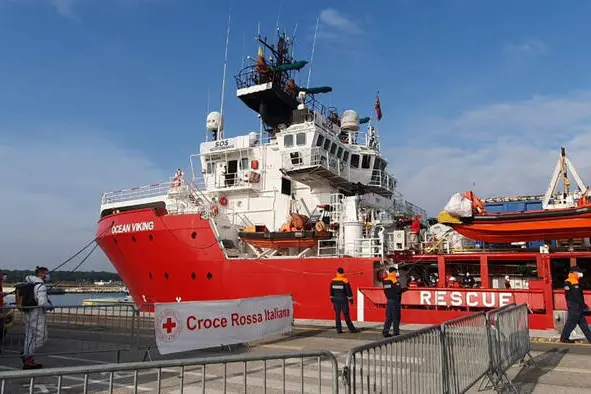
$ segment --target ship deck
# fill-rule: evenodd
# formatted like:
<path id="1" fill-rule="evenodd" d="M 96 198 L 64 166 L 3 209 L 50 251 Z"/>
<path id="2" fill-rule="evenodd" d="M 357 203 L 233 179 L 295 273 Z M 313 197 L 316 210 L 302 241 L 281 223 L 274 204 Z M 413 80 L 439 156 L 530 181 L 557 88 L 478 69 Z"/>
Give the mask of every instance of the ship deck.
<path id="1" fill-rule="evenodd" d="M 591 346 L 577 344 L 569 345 L 553 343 L 559 337 L 557 332 L 531 330 L 533 355 L 541 368 L 520 370 L 517 366 L 510 369 L 509 375 L 520 386 L 537 393 L 574 393 L 591 391 L 591 383 L 587 378 L 591 372 L 591 367 L 586 361 L 591 353 Z M 381 339 L 381 325 L 374 323 L 357 323 L 362 332 L 354 334 L 346 333 L 340 335 L 335 332 L 332 321 L 296 320 L 293 333 L 253 343 L 248 347 L 235 348 L 230 350 L 213 349 L 190 352 L 163 357 L 155 350 L 150 353 L 153 360 L 192 357 L 226 356 L 230 354 L 247 354 L 251 356 L 275 354 L 309 350 L 329 350 L 335 355 L 340 365 L 345 365 L 345 357 L 351 348 Z M 92 333 L 72 329 L 70 334 L 59 336 L 66 339 L 50 339 L 43 350 L 49 355 L 38 357 L 38 361 L 43 363 L 45 368 L 114 363 L 113 353 L 97 353 L 58 355 L 75 344 L 69 342 L 88 334 L 88 345 L 93 343 Z M 134 373 L 117 373 L 113 376 L 114 392 L 134 392 L 134 387 L 141 393 L 157 392 L 158 382 L 162 392 L 177 393 L 179 388 L 179 368 L 169 368 L 163 370 L 159 381 L 157 371 L 141 371 L 134 382 Z M 187 367 L 184 371 L 184 392 L 201 392 L 202 369 L 198 367 Z M 300 392 L 301 382 L 298 378 L 301 364 L 297 360 L 292 364 L 285 364 L 286 392 Z M 268 364 L 266 387 L 268 392 L 282 392 L 282 365 Z M 227 392 L 234 392 L 244 381 L 242 366 L 235 365 L 227 370 Z M 85 382 L 83 376 L 64 375 L 61 384 L 62 392 L 79 392 Z M 91 377 L 89 392 L 107 392 L 110 378 L 109 373 Z M 55 393 L 57 379 L 48 377 L 35 378 L 36 392 Z M 3 353 L 0 371 L 20 370 L 20 360 L 17 353 L 13 357 Z M 28 379 L 21 381 L 8 381 L 4 389 L 11 393 L 29 393 Z M 217 378 L 206 375 L 208 392 L 223 392 L 222 382 L 216 383 Z M 330 392 L 330 363 L 322 363 L 322 371 L 327 378 L 322 383 L 323 392 Z M 144 355 L 137 351 L 121 352 L 121 361 L 136 361 Z M 249 389 L 257 390 L 258 379 L 262 390 L 264 382 L 249 371 L 248 377 Z M 402 332 L 417 330 L 423 326 L 402 324 Z M 305 392 L 316 392 L 316 386 L 304 383 Z M 316 378 L 318 372 L 313 365 L 309 372 Z M 140 340 L 150 340 L 145 336 Z"/>

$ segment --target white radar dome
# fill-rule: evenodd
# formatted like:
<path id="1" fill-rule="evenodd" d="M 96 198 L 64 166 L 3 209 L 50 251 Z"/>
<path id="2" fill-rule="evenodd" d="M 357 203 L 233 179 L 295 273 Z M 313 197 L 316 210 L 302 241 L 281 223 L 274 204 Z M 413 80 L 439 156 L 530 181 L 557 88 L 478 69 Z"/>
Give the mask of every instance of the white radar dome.
<path id="1" fill-rule="evenodd" d="M 222 115 L 218 112 L 212 112 L 208 114 L 206 122 L 206 126 L 208 131 L 218 131 L 223 129 L 223 119 Z"/>
<path id="2" fill-rule="evenodd" d="M 344 131 L 357 132 L 360 128 L 359 115 L 353 110 L 346 110 L 343 114 L 341 121 L 341 129 Z"/>
<path id="3" fill-rule="evenodd" d="M 259 133 L 253 131 L 248 134 L 250 147 L 251 146 L 255 146 L 258 142 L 259 137 Z"/>

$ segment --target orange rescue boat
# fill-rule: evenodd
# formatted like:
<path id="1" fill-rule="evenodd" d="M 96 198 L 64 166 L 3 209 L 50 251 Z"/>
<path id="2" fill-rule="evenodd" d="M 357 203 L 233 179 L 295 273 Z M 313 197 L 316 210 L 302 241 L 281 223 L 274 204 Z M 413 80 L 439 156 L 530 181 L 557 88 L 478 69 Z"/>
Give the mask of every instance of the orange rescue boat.
<path id="1" fill-rule="evenodd" d="M 484 209 L 484 204 L 472 192 L 468 192 L 463 195 L 472 201 L 473 216 L 467 217 L 456 217 L 445 211 L 441 212 L 438 217 L 439 222 L 450 226 L 457 232 L 470 239 L 492 243 L 507 243 L 525 241 L 554 240 L 591 237 L 591 204 L 586 195 L 581 198 L 575 207 L 569 208 L 502 213 L 487 213 Z"/>
<path id="2" fill-rule="evenodd" d="M 281 226 L 280 231 L 273 232 L 269 232 L 266 226 L 251 226 L 246 228 L 238 234 L 241 239 L 248 244 L 263 249 L 309 248 L 316 246 L 319 240 L 324 240 L 332 238 L 331 233 L 326 230 L 326 224 L 320 220 L 313 225 L 310 224 L 307 216 L 291 212 L 289 220 Z"/>

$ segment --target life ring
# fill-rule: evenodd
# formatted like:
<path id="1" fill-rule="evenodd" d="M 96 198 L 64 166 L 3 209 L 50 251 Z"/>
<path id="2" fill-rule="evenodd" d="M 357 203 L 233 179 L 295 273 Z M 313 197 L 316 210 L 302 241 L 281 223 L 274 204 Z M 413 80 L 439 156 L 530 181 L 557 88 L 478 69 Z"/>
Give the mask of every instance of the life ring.
<path id="1" fill-rule="evenodd" d="M 181 186 L 181 180 L 179 176 L 175 176 L 177 177 L 174 177 L 171 183 L 171 188 L 176 188 Z"/>
<path id="2" fill-rule="evenodd" d="M 228 203 L 228 201 L 226 197 L 224 196 L 219 199 L 219 202 L 222 206 L 226 206 Z"/>
<path id="3" fill-rule="evenodd" d="M 211 215 L 213 216 L 217 216 L 219 212 L 219 209 L 217 205 L 213 205 L 211 208 Z"/>

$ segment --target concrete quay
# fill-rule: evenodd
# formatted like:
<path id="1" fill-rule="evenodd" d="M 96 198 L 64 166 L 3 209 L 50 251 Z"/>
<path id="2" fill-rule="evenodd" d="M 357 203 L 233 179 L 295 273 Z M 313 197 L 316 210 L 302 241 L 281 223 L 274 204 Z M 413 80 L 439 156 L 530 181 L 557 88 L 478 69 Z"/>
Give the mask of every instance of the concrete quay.
<path id="1" fill-rule="evenodd" d="M 558 332 L 541 332 L 532 330 L 532 353 L 539 367 L 512 367 L 508 373 L 522 393 L 542 394 L 547 393 L 591 393 L 591 345 L 553 343 L 558 337 Z M 249 347 L 222 350 L 218 348 L 161 357 L 156 349 L 151 349 L 149 353 L 152 360 L 197 357 L 226 356 L 239 354 L 252 356 L 324 349 L 331 351 L 338 360 L 340 375 L 345 364 L 348 351 L 353 347 L 381 340 L 380 323 L 358 323 L 359 333 L 336 334 L 333 322 L 298 320 L 292 334 L 254 343 Z M 280 362 L 269 362 L 265 365 L 266 377 L 261 376 L 262 363 L 249 363 L 247 367 L 248 393 L 261 393 L 266 385 L 267 393 L 283 392 L 284 384 L 287 392 L 318 393 L 318 374 L 321 373 L 321 392 L 331 392 L 331 363 L 322 360 L 320 368 L 314 359 L 301 364 L 299 359 L 287 361 L 284 368 Z M 207 366 L 203 380 L 204 370 L 199 366 L 185 367 L 182 380 L 179 368 L 165 368 L 160 373 L 161 379 L 160 384 L 161 392 L 180 393 L 180 384 L 183 384 L 183 393 L 201 393 L 203 381 L 208 386 L 205 392 L 215 394 L 223 391 L 221 366 Z M 65 334 L 53 340 L 49 331 L 50 339 L 41 351 L 48 354 L 37 358 L 47 368 L 59 368 L 75 366 L 108 364 L 116 360 L 114 352 L 68 354 L 57 354 L 75 346 L 68 341 L 73 341 L 84 333 L 76 332 L 69 340 Z M 113 375 L 114 393 L 133 393 L 135 386 L 139 393 L 157 392 L 158 371 L 154 370 L 139 371 L 137 376 L 130 372 L 118 372 Z M 227 365 L 226 393 L 242 392 L 244 366 L 240 364 Z M 61 388 L 64 393 L 82 393 L 84 375 L 68 375 L 62 377 Z M 110 374 L 104 373 L 89 376 L 89 392 L 97 393 L 108 392 Z M 34 393 L 57 393 L 57 378 L 43 377 L 35 379 Z M 3 354 L 0 359 L 0 371 L 20 370 L 20 360 L 17 352 Z M 6 381 L 4 393 L 29 393 L 30 382 L 26 379 Z M 146 355 L 144 351 L 130 350 L 121 352 L 121 362 L 142 361 Z M 424 326 L 412 325 L 402 325 L 403 332 L 415 330 Z M 415 388 L 395 392 L 420 392 L 420 386 Z M 344 392 L 345 388 L 339 375 L 339 392 Z M 301 366 L 305 367 L 303 384 L 300 378 Z M 478 393 L 478 385 L 470 389 L 470 393 Z M 101 345 L 88 349 L 101 349 Z M 493 393 L 485 390 L 480 393 Z"/>

